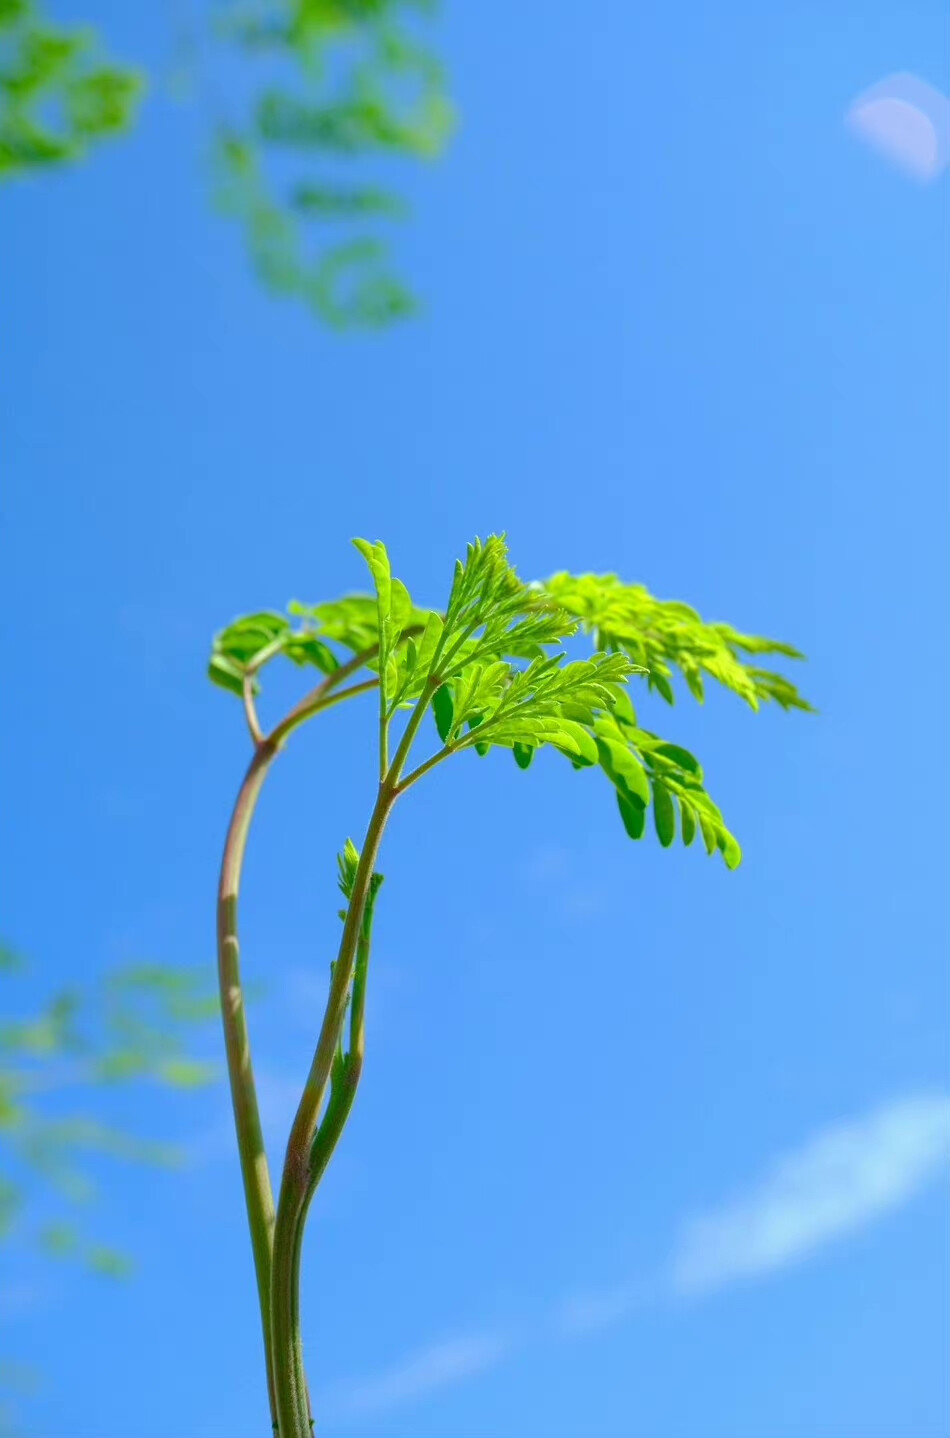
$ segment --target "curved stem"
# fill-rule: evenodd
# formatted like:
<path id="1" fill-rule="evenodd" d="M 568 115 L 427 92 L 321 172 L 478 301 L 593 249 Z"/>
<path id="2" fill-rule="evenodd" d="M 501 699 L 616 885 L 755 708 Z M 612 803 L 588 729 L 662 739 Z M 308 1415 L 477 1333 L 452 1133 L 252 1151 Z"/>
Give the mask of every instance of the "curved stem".
<path id="1" fill-rule="evenodd" d="M 271 1322 L 272 1257 L 276 1214 L 255 1086 L 240 969 L 240 950 L 238 932 L 238 899 L 247 840 L 255 808 L 269 769 L 290 732 L 322 709 L 378 684 L 374 679 L 336 693 L 336 686 L 360 668 L 376 650 L 372 649 L 359 654 L 331 674 L 296 706 L 267 738 L 257 738 L 255 752 L 240 788 L 229 825 L 219 878 L 217 905 L 218 976 L 229 1080 L 261 1314 L 269 1401 L 273 1429 L 278 1425 Z M 244 682 L 244 709 L 253 736 L 261 735 L 249 682 Z M 309 1415 L 309 1399 L 304 1391 L 304 1401 Z"/>
<path id="2" fill-rule="evenodd" d="M 264 737 L 260 725 L 254 701 L 253 690 L 254 679 L 253 672 L 247 670 L 244 675 L 242 689 L 242 696 L 245 714 L 252 741 L 257 745 L 262 743 Z"/>
<path id="3" fill-rule="evenodd" d="M 217 917 L 218 966 L 221 1004 L 231 1095 L 254 1259 L 266 1357 L 267 1379 L 272 1421 L 277 1420 L 271 1344 L 269 1304 L 275 1208 L 252 1069 L 250 1045 L 240 973 L 237 913 L 241 874 L 249 829 L 259 794 L 279 748 L 267 740 L 258 745 L 238 795 L 227 836 L 219 879 Z"/>

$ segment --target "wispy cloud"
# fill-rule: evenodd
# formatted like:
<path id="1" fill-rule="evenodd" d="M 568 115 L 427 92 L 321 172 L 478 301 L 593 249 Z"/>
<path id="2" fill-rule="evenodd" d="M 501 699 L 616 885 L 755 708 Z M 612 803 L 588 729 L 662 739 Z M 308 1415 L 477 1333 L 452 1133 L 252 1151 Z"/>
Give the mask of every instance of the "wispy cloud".
<path id="1" fill-rule="evenodd" d="M 335 1421 L 381 1413 L 438 1390 L 465 1380 L 494 1367 L 512 1351 L 514 1339 L 509 1333 L 491 1331 L 439 1341 L 408 1355 L 390 1367 L 328 1390 L 324 1396 L 324 1405 Z"/>
<path id="2" fill-rule="evenodd" d="M 633 1313 L 663 1295 L 656 1284 L 627 1284 L 597 1291 L 572 1294 L 557 1305 L 554 1314 L 555 1328 L 564 1336 L 580 1336 L 586 1333 L 613 1326 L 629 1317 Z"/>
<path id="3" fill-rule="evenodd" d="M 798 1148 L 775 1159 L 748 1191 L 686 1224 L 655 1279 L 568 1296 L 519 1333 L 495 1328 L 444 1339 L 411 1353 L 389 1367 L 331 1388 L 322 1395 L 321 1406 L 335 1424 L 384 1413 L 490 1371 L 528 1343 L 549 1340 L 553 1331 L 566 1340 L 616 1325 L 642 1309 L 670 1301 L 690 1301 L 741 1279 L 771 1274 L 791 1265 L 905 1203 L 947 1166 L 950 1159 L 950 1097 L 940 1094 L 920 1094 L 885 1104 L 860 1118 L 821 1129 Z M 291 1084 L 275 1076 L 263 1086 L 268 1106 L 290 1104 Z"/>
<path id="4" fill-rule="evenodd" d="M 751 1191 L 688 1224 L 675 1251 L 671 1275 L 673 1291 L 686 1296 L 706 1292 L 742 1278 L 765 1275 L 797 1262 L 906 1202 L 946 1164 L 950 1151 L 950 1097 L 929 1093 L 884 1105 L 861 1119 L 824 1129 L 797 1150 L 780 1157 Z"/>
<path id="5" fill-rule="evenodd" d="M 777 1157 L 747 1192 L 686 1224 L 658 1276 L 653 1281 L 617 1284 L 568 1296 L 555 1307 L 552 1316 L 554 1329 L 567 1339 L 620 1324 L 645 1307 L 664 1302 L 697 1298 L 738 1280 L 769 1275 L 802 1260 L 907 1202 L 942 1170 L 950 1170 L 950 1096 L 925 1093 L 883 1105 L 861 1118 L 824 1128 L 792 1152 Z"/>

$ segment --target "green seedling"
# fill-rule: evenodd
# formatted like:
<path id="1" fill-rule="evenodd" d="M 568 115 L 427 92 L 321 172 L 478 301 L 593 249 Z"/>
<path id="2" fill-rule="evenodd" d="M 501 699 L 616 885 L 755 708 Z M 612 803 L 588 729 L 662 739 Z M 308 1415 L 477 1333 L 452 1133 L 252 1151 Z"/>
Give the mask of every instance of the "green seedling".
<path id="1" fill-rule="evenodd" d="M 678 669 L 693 696 L 702 701 L 707 678 L 722 683 L 756 709 L 765 702 L 806 710 L 810 708 L 787 679 L 750 661 L 767 654 L 801 658 L 791 647 L 705 622 L 687 605 L 657 600 L 644 589 L 608 576 L 558 574 L 544 583 L 524 584 L 510 565 L 503 538 L 470 544 L 464 563 L 457 562 L 445 610 L 419 609 L 392 570 L 383 544 L 355 541 L 370 570 L 376 594 L 243 617 L 216 637 L 210 665 L 210 678 L 242 699 L 254 751 L 233 811 L 221 869 L 218 902 L 218 958 L 228 1068 L 259 1295 L 273 1431 L 281 1438 L 309 1438 L 313 1424 L 301 1342 L 299 1288 L 301 1251 L 308 1209 L 351 1112 L 364 1057 L 364 1008 L 374 909 L 382 879 L 376 867 L 385 828 L 395 804 L 436 766 L 466 751 L 508 750 L 523 771 L 543 745 L 561 753 L 576 769 L 599 768 L 613 789 L 623 826 L 630 838 L 643 838 L 651 809 L 656 836 L 665 848 L 679 835 L 687 847 L 699 835 L 707 852 L 736 868 L 741 849 L 707 790 L 701 765 L 689 751 L 639 726 L 630 686 L 645 685 L 673 704 L 672 674 Z M 373 692 L 378 701 L 378 789 L 361 848 L 348 839 L 339 859 L 343 930 L 314 1056 L 289 1136 L 276 1205 L 262 1137 L 240 975 L 237 904 L 246 844 L 254 810 L 269 769 L 296 730 L 333 705 Z M 256 703 L 262 669 L 279 656 L 322 673 L 321 681 L 267 734 L 261 728 Z M 580 631 L 593 639 L 592 657 L 571 660 L 563 645 Z M 415 755 L 430 710 L 438 740 L 422 758 Z"/>

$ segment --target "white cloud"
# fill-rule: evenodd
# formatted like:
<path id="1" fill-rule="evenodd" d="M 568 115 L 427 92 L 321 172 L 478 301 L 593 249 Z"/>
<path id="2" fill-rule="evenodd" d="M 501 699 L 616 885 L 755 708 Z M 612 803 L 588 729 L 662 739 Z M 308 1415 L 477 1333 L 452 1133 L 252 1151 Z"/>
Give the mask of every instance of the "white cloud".
<path id="1" fill-rule="evenodd" d="M 324 1396 L 324 1406 L 336 1421 L 381 1413 L 486 1371 L 504 1359 L 514 1346 L 511 1336 L 500 1332 L 487 1332 L 440 1341 L 407 1356 L 392 1366 L 362 1379 L 346 1383 L 329 1390 Z"/>
<path id="2" fill-rule="evenodd" d="M 823 1130 L 800 1148 L 778 1159 L 752 1191 L 689 1223 L 675 1252 L 671 1276 L 674 1291 L 685 1296 L 709 1291 L 739 1279 L 767 1274 L 796 1262 L 906 1202 L 938 1172 L 946 1169 L 950 1150 L 950 1097 L 925 1094 L 886 1104 L 860 1119 Z"/>
<path id="3" fill-rule="evenodd" d="M 555 1310 L 555 1326 L 563 1336 L 573 1337 L 615 1325 L 629 1317 L 632 1313 L 659 1296 L 655 1285 L 627 1284 L 608 1289 L 574 1294 L 562 1301 Z"/>
<path id="4" fill-rule="evenodd" d="M 912 74 L 898 74 L 882 80 L 857 98 L 848 111 L 847 122 L 854 133 L 906 173 L 922 182 L 933 180 L 950 162 L 950 99 Z"/>

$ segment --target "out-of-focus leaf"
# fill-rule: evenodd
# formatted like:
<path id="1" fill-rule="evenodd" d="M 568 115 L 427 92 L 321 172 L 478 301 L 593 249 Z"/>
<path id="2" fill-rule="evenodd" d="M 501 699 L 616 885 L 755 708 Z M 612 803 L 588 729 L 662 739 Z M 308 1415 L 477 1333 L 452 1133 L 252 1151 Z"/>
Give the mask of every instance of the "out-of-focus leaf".
<path id="1" fill-rule="evenodd" d="M 124 1279 L 134 1271 L 134 1264 L 129 1257 L 107 1246 L 95 1245 L 90 1248 L 85 1255 L 87 1263 L 92 1270 L 106 1277 L 117 1279 Z"/>
<path id="2" fill-rule="evenodd" d="M 252 71 L 260 57 L 264 84 L 254 93 L 243 121 L 218 134 L 216 191 L 220 207 L 242 224 L 257 274 L 275 294 L 302 301 L 329 325 L 341 329 L 379 327 L 412 314 L 418 308 L 410 290 L 394 271 L 386 229 L 409 211 L 397 193 L 367 183 L 341 183 L 333 177 L 340 164 L 373 160 L 420 162 L 435 158 L 448 142 L 454 119 L 441 64 L 400 23 L 414 7 L 405 0 L 375 0 L 371 5 L 293 4 L 277 0 L 267 16 L 225 12 L 222 33 L 241 47 Z"/>
<path id="3" fill-rule="evenodd" d="M 213 1081 L 217 1071 L 215 1064 L 175 1058 L 162 1061 L 159 1070 L 159 1076 L 176 1088 L 190 1088 L 203 1086 Z"/>
<path id="4" fill-rule="evenodd" d="M 6 0 L 0 8 L 0 181 L 77 160 L 95 143 L 120 134 L 132 125 L 143 88 L 142 76 L 134 70 L 106 62 L 94 33 L 87 29 L 66 29 L 47 20 L 35 0 Z"/>

